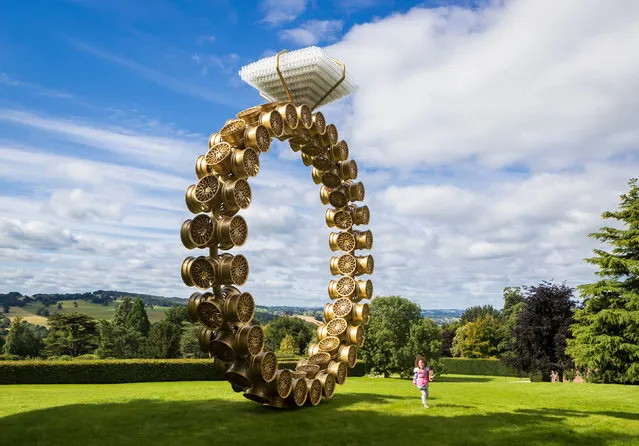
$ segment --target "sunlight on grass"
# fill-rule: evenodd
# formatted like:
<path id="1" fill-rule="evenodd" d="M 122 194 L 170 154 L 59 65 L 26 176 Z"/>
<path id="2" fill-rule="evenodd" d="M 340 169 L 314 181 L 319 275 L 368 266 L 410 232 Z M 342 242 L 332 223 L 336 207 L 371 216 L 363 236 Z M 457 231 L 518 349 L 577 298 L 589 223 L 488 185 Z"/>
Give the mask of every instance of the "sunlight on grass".
<path id="1" fill-rule="evenodd" d="M 429 410 L 421 407 L 419 394 L 408 380 L 372 378 L 349 378 L 332 399 L 323 401 L 318 407 L 286 412 L 262 407 L 231 391 L 229 384 L 224 382 L 184 382 L 99 385 L 37 385 L 3 386 L 0 395 L 0 429 L 2 444 L 95 445 L 118 444 L 141 444 L 168 445 L 186 442 L 190 445 L 231 444 L 296 444 L 309 443 L 336 446 L 335 439 L 325 438 L 325 434 L 336 435 L 349 445 L 408 444 L 420 439 L 437 445 L 500 444 L 639 444 L 639 387 L 608 385 L 531 383 L 514 378 L 447 375 L 432 384 Z"/>

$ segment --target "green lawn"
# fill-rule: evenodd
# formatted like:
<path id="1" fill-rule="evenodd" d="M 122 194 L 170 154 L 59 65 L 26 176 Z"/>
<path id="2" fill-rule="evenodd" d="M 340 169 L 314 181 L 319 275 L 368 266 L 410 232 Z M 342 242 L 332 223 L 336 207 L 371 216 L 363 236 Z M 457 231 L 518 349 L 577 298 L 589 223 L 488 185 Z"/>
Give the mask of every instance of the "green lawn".
<path id="1" fill-rule="evenodd" d="M 101 385 L 21 385 L 0 387 L 0 445 L 189 445 L 322 445 L 339 446 L 397 444 L 460 445 L 479 444 L 502 445 L 524 444 L 591 445 L 639 444 L 639 387 L 610 385 L 531 383 L 509 378 L 446 376 L 432 384 L 429 410 L 421 406 L 419 394 L 409 381 L 396 379 L 349 378 L 345 386 L 339 387 L 333 399 L 324 401 L 317 407 L 287 412 L 260 406 L 231 391 L 229 384 L 224 382 L 190 382 Z"/>
<path id="2" fill-rule="evenodd" d="M 115 308 L 119 303 L 119 301 L 111 302 L 107 305 L 97 304 L 89 301 L 81 300 L 75 301 L 79 305 L 74 308 L 74 300 L 64 300 L 61 311 L 57 309 L 57 305 L 50 305 L 48 309 L 51 315 L 58 313 L 67 313 L 76 312 L 88 315 L 96 319 L 111 320 L 115 312 Z M 10 319 L 16 316 L 21 316 L 27 321 L 34 324 L 42 325 L 46 325 L 46 318 L 35 315 L 39 308 L 45 307 L 40 303 L 32 303 L 21 307 L 10 307 L 10 313 L 7 315 Z M 163 320 L 168 307 L 164 307 L 154 306 L 153 309 L 146 308 L 149 319 L 151 323 L 157 322 Z"/>

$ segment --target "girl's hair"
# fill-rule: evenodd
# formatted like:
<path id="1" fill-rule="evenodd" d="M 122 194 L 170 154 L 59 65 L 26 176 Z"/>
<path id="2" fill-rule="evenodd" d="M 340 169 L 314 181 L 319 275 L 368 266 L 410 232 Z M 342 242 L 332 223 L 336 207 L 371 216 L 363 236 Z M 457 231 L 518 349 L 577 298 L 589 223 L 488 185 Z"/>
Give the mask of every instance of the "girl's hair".
<path id="1" fill-rule="evenodd" d="M 424 362 L 424 365 L 426 365 L 426 361 L 424 357 L 420 355 L 417 355 L 415 359 L 415 367 L 416 367 L 420 366 L 418 364 L 420 360 Z"/>

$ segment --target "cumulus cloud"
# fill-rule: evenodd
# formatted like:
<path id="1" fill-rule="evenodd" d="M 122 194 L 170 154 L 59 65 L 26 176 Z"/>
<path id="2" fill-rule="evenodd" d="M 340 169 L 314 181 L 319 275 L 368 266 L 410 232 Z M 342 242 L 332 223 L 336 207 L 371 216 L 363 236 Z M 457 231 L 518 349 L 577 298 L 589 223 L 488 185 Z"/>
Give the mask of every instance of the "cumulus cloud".
<path id="1" fill-rule="evenodd" d="M 62 228 L 50 223 L 46 223 L 42 221 L 24 221 L 5 218 L 0 218 L 0 242 L 5 248 L 10 247 L 17 248 L 21 246 L 26 246 L 38 249 L 47 250 L 56 250 L 71 246 L 78 242 L 71 230 L 67 228 Z"/>
<path id="2" fill-rule="evenodd" d="M 419 163 L 449 163 L 475 158 L 483 165 L 496 168 L 520 162 L 536 169 L 564 168 L 574 164 L 575 159 L 605 159 L 613 154 L 635 150 L 639 139 L 636 123 L 639 99 L 635 93 L 639 87 L 639 60 L 622 50 L 624 43 L 639 40 L 639 3 L 626 1 L 614 8 L 603 3 L 572 0 L 558 3 L 547 0 L 526 0 L 515 2 L 496 2 L 492 5 L 474 10 L 453 7 L 436 9 L 415 8 L 404 14 L 396 14 L 379 21 L 354 26 L 342 41 L 326 49 L 331 55 L 347 62 L 348 70 L 361 88 L 353 100 L 349 131 L 353 143 L 368 148 L 362 155 L 367 162 L 382 165 L 410 166 Z M 391 156 L 390 146 L 401 146 L 403 156 Z"/>
<path id="3" fill-rule="evenodd" d="M 46 206 L 52 214 L 62 218 L 68 218 L 80 220 L 89 220 L 93 219 L 102 220 L 121 220 L 123 215 L 122 210 L 124 204 L 120 201 L 115 201 L 112 197 L 89 193 L 79 187 L 71 190 L 55 190 L 51 195 L 49 202 Z"/>
<path id="4" fill-rule="evenodd" d="M 276 25 L 285 22 L 289 22 L 294 20 L 304 12 L 306 8 L 306 0 L 266 0 L 261 4 L 266 16 L 261 21 L 272 25 Z"/>
<path id="5" fill-rule="evenodd" d="M 343 24 L 341 20 L 310 20 L 295 28 L 280 31 L 279 35 L 280 39 L 293 42 L 302 46 L 310 46 L 322 42 L 332 42 L 338 39 L 342 30 Z"/>

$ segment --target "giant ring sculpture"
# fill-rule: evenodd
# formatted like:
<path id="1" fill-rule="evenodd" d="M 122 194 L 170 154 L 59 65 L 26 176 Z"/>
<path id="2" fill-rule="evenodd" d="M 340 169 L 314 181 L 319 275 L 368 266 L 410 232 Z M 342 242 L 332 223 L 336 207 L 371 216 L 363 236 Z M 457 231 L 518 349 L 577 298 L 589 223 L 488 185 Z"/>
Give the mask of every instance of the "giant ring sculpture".
<path id="1" fill-rule="evenodd" d="M 240 72 L 242 79 L 259 90 L 269 102 L 243 110 L 210 137 L 208 152 L 195 160 L 196 183 L 186 190 L 186 206 L 196 216 L 183 222 L 180 233 L 182 244 L 189 249 L 206 249 L 208 255 L 188 256 L 182 264 L 181 275 L 184 282 L 203 291 L 191 294 L 188 303 L 188 314 L 192 321 L 200 324 L 199 346 L 214 358 L 215 365 L 230 383 L 233 390 L 258 403 L 279 408 L 315 406 L 324 398 L 331 398 L 337 385 L 345 382 L 348 369 L 356 366 L 357 348 L 364 346 L 364 327 L 369 321 L 369 306 L 363 300 L 372 298 L 373 284 L 366 276 L 373 273 L 373 256 L 359 252 L 373 248 L 372 232 L 359 227 L 369 224 L 369 208 L 361 203 L 365 195 L 363 183 L 357 182 L 358 164 L 349 158 L 348 143 L 339 139 L 336 125 L 326 123 L 324 115 L 315 108 L 350 94 L 355 88 L 343 64 L 330 58 L 319 48 L 311 47 L 289 53 L 285 50 L 276 55 L 245 66 Z M 329 271 L 335 278 L 328 283 L 328 297 L 332 300 L 324 306 L 324 323 L 318 327 L 317 342 L 309 345 L 307 359 L 300 360 L 293 370 L 279 368 L 275 353 L 264 350 L 264 333 L 261 326 L 252 324 L 255 306 L 252 295 L 237 288 L 248 281 L 249 265 L 245 256 L 227 252 L 246 243 L 248 234 L 248 223 L 237 213 L 249 207 L 252 198 L 249 180 L 260 171 L 260 156 L 268 152 L 273 138 L 288 142 L 292 150 L 301 154 L 303 164 L 311 168 L 311 178 L 318 186 L 321 203 L 329 206 L 325 214 L 326 225 L 336 231 L 329 234 L 329 247 L 336 254 L 329 259 Z"/>

